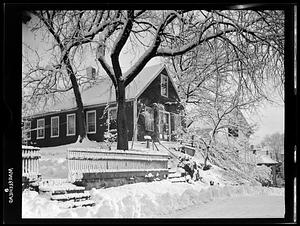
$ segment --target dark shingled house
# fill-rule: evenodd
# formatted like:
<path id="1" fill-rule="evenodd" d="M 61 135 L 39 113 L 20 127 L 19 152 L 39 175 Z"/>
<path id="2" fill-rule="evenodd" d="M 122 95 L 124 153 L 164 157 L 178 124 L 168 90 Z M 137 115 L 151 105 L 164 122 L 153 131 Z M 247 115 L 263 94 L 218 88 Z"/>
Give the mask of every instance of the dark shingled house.
<path id="1" fill-rule="evenodd" d="M 144 68 L 139 74 L 126 88 L 127 123 L 129 140 L 136 140 L 143 141 L 146 134 L 152 136 L 156 133 L 160 140 L 174 140 L 173 132 L 181 123 L 180 111 L 183 109 L 175 86 L 164 64 L 159 64 Z M 76 142 L 78 135 L 77 127 L 78 123 L 76 115 L 76 106 L 75 97 L 64 98 L 60 103 L 54 106 L 51 111 L 35 114 L 25 118 L 30 119 L 25 123 L 24 128 L 30 129 L 28 135 L 29 139 L 28 144 L 40 147 L 47 147 L 67 144 Z M 101 142 L 104 140 L 104 132 L 116 129 L 116 104 L 115 91 L 112 82 L 108 78 L 101 80 L 89 88 L 81 92 L 85 112 L 87 129 L 87 135 L 90 140 Z M 133 132 L 135 123 L 137 125 L 136 129 L 136 133 Z M 158 105 L 159 108 L 153 107 Z"/>

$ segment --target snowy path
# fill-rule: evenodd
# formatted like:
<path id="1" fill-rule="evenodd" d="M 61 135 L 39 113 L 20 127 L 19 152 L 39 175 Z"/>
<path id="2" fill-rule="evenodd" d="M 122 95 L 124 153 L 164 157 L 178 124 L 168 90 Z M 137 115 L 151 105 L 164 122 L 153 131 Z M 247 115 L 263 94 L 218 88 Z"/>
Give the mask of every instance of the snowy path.
<path id="1" fill-rule="evenodd" d="M 284 196 L 269 196 L 265 195 L 263 196 L 250 196 L 232 197 L 227 199 L 221 200 L 217 200 L 204 204 L 177 211 L 169 215 L 159 216 L 159 218 L 284 218 Z"/>

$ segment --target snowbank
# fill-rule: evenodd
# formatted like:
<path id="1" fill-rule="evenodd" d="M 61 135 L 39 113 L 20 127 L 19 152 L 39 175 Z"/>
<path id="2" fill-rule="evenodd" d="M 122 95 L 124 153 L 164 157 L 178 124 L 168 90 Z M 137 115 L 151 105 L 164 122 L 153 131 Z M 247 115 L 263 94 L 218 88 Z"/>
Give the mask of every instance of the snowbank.
<path id="1" fill-rule="evenodd" d="M 32 191 L 24 191 L 22 198 L 22 214 L 24 218 L 84 218 L 147 218 L 171 213 L 177 210 L 185 208 L 189 206 L 196 205 L 209 202 L 215 199 L 222 199 L 233 196 L 258 195 L 278 195 L 283 196 L 284 189 L 274 188 L 270 188 L 259 186 L 256 187 L 252 186 L 211 186 L 198 182 L 193 184 L 183 183 L 172 183 L 166 180 L 147 183 L 138 183 L 104 189 L 92 189 L 91 194 L 92 200 L 96 201 L 96 205 L 92 207 L 88 207 L 72 209 L 67 210 L 58 208 L 58 203 L 55 201 L 50 201 L 37 193 Z"/>
<path id="2" fill-rule="evenodd" d="M 56 159 L 41 159 L 40 162 L 40 166 L 39 171 L 41 174 L 43 179 L 44 178 L 48 178 L 46 179 L 53 178 L 67 178 L 68 175 L 67 160 L 62 158 L 58 158 Z"/>

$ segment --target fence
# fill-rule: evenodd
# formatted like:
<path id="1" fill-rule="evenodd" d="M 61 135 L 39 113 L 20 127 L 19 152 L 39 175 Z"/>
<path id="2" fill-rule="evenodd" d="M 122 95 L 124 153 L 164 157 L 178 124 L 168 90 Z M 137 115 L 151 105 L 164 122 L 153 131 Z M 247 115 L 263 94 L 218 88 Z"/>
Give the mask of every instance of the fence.
<path id="1" fill-rule="evenodd" d="M 39 158 L 41 157 L 40 152 L 40 148 L 37 147 L 27 146 L 22 145 L 22 176 L 26 177 L 30 179 L 35 179 L 38 177 L 39 173 Z"/>
<path id="2" fill-rule="evenodd" d="M 70 180 L 80 179 L 84 173 L 115 173 L 112 175 L 116 175 L 116 173 L 129 172 L 133 173 L 136 172 L 145 172 L 145 174 L 148 172 L 166 172 L 168 169 L 168 154 L 151 152 L 125 151 L 111 151 L 98 149 L 71 148 L 73 149 L 68 149 L 68 176 Z"/>

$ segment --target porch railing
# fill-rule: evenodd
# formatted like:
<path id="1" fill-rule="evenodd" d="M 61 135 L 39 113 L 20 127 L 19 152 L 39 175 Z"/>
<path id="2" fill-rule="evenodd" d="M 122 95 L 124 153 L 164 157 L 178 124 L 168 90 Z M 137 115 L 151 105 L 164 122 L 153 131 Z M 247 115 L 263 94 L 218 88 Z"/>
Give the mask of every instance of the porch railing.
<path id="1" fill-rule="evenodd" d="M 168 170 L 168 154 L 163 153 L 151 152 L 125 151 L 118 150 L 114 151 L 111 151 L 93 148 L 72 148 L 68 149 L 68 153 L 67 157 L 68 161 L 68 174 L 69 180 L 73 180 L 80 179 L 83 173 L 87 173 L 128 172 L 137 172 L 146 171 L 159 172 Z"/>
<path id="2" fill-rule="evenodd" d="M 39 173 L 39 160 L 41 156 L 40 152 L 40 148 L 37 147 L 27 146 L 22 145 L 22 176 L 26 177 L 30 179 L 35 179 L 38 177 Z"/>

